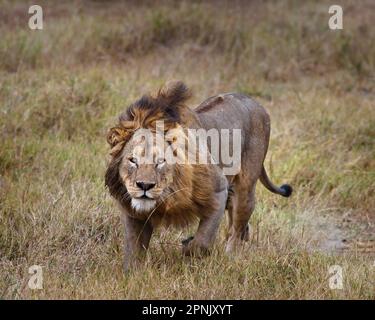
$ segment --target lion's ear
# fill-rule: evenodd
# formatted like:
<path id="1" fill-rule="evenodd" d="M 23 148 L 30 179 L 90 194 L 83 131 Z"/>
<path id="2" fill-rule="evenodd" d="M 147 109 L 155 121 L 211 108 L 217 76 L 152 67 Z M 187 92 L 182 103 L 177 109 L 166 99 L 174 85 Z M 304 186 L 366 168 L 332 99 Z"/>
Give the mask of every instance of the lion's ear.
<path id="1" fill-rule="evenodd" d="M 128 136 L 127 130 L 123 129 L 125 128 L 118 127 L 114 127 L 110 129 L 109 130 L 107 134 L 107 141 L 109 145 L 113 148 L 115 146 L 119 143 L 126 140 L 127 134 Z"/>
<path id="2" fill-rule="evenodd" d="M 109 130 L 107 134 L 107 141 L 111 148 L 110 154 L 113 156 L 117 155 L 123 148 L 124 146 L 130 139 L 135 130 L 133 121 L 126 120 L 125 118 L 121 119 L 120 117 L 120 122 L 117 126 L 110 129 Z"/>
<path id="3" fill-rule="evenodd" d="M 109 131 L 107 135 L 107 141 L 110 146 L 111 146 L 110 155 L 113 157 L 119 154 L 120 153 L 129 137 L 130 133 L 129 131 L 121 127 L 114 127 L 109 130 Z"/>

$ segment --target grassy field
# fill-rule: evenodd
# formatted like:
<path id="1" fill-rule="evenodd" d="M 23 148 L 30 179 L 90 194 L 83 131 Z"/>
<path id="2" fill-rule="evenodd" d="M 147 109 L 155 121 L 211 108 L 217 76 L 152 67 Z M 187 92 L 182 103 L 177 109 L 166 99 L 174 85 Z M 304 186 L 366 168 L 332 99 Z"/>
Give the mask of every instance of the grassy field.
<path id="1" fill-rule="evenodd" d="M 330 1 L 164 1 L 158 2 L 83 1 L 65 2 L 39 1 L 44 10 L 44 30 L 34 32 L 28 28 L 28 1 L 0 1 L 0 127 L 1 137 L 0 160 L 0 299 L 147 299 L 197 298 L 206 299 L 375 299 L 375 27 L 375 4 L 371 1 L 334 1 L 344 8 L 344 30 L 331 31 L 328 27 Z M 114 124 L 119 113 L 142 94 L 156 89 L 169 79 L 183 80 L 193 90 L 192 107 L 211 95 L 223 92 L 239 91 L 252 96 L 265 106 L 271 116 L 272 132 L 266 168 L 276 183 L 290 183 L 296 192 L 288 200 L 272 194 L 259 185 L 257 189 L 257 206 L 250 222 L 253 230 L 251 242 L 240 256 L 229 258 L 224 253 L 225 220 L 221 225 L 221 231 L 212 255 L 204 259 L 182 258 L 180 241 L 194 230 L 159 230 L 153 237 L 145 265 L 129 274 L 122 273 L 122 245 L 123 231 L 118 210 L 104 186 L 104 175 L 109 148 L 105 140 L 107 129 Z M 30 290 L 28 268 L 33 265 L 43 266 L 43 290 Z M 343 290 L 330 290 L 328 267 L 339 264 L 343 271 Z"/>

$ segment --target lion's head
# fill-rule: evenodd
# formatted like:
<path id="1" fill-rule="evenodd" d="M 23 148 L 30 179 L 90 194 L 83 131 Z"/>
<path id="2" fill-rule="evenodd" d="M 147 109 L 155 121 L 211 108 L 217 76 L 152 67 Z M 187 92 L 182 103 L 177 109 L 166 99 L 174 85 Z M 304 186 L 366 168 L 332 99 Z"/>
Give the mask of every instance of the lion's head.
<path id="1" fill-rule="evenodd" d="M 171 190 L 167 187 L 173 182 L 173 175 L 176 174 L 176 164 L 166 160 L 166 155 L 172 147 L 168 142 L 162 132 L 150 132 L 142 129 L 138 129 L 126 144 L 123 149 L 119 166 L 119 175 L 123 182 L 127 190 L 131 201 L 131 205 L 135 211 L 146 212 L 155 208 L 158 202 L 164 199 L 169 195 Z"/>
<path id="2" fill-rule="evenodd" d="M 180 158 L 185 156 L 185 148 L 179 148 L 179 143 L 186 138 L 186 126 L 195 122 L 194 115 L 184 103 L 190 94 L 186 86 L 181 81 L 163 87 L 155 96 L 144 96 L 128 108 L 126 112 L 121 115 L 117 126 L 110 129 L 107 140 L 111 147 L 111 159 L 106 174 L 106 183 L 112 195 L 125 207 L 135 215 L 143 215 L 158 210 L 168 214 L 173 215 L 173 211 L 184 210 L 184 216 L 187 220 L 190 212 L 199 210 L 203 213 L 216 205 L 211 198 L 213 191 L 214 183 L 209 183 L 211 176 L 209 167 L 189 164 L 179 162 Z"/>

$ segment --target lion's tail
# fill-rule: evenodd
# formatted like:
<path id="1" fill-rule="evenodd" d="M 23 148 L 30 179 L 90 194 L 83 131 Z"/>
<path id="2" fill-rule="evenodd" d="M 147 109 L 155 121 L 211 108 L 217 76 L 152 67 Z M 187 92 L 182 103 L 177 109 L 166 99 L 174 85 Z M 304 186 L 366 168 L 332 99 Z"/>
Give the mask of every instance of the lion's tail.
<path id="1" fill-rule="evenodd" d="M 285 197 L 289 197 L 292 193 L 293 190 L 291 186 L 287 184 L 284 184 L 279 187 L 278 187 L 271 182 L 268 176 L 264 167 L 263 165 L 262 170 L 260 177 L 260 180 L 263 185 L 270 191 L 277 194 L 281 195 Z"/>

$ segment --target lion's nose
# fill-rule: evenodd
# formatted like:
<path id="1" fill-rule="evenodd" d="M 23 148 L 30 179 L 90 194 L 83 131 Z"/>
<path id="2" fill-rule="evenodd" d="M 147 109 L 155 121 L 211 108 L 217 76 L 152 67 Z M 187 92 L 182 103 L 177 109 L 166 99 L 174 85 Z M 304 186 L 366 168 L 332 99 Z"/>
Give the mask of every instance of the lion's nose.
<path id="1" fill-rule="evenodd" d="M 141 189 L 144 191 L 147 191 L 153 188 L 157 184 L 153 183 L 147 183 L 138 181 L 137 183 L 136 181 L 136 185 Z"/>

